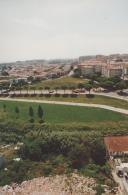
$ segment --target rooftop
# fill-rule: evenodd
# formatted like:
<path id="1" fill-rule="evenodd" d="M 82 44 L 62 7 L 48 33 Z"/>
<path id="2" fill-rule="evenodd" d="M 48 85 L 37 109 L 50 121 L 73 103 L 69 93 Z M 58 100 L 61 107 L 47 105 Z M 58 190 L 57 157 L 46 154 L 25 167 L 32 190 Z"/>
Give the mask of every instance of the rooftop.
<path id="1" fill-rule="evenodd" d="M 108 152 L 128 152 L 128 136 L 112 136 L 108 137 L 105 137 L 104 140 L 105 144 L 107 148 Z"/>

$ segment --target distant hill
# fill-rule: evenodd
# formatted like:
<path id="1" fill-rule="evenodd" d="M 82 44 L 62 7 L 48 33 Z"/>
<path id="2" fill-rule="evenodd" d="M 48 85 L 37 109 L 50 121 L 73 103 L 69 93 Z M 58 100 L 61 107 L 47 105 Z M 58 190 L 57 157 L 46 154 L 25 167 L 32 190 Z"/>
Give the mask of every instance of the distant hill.
<path id="1" fill-rule="evenodd" d="M 84 56 L 80 56 L 79 58 L 79 62 L 87 61 L 93 59 L 105 62 L 108 60 L 118 59 L 122 59 L 124 61 L 128 61 L 128 54 L 111 54 L 109 55 L 96 55 Z"/>

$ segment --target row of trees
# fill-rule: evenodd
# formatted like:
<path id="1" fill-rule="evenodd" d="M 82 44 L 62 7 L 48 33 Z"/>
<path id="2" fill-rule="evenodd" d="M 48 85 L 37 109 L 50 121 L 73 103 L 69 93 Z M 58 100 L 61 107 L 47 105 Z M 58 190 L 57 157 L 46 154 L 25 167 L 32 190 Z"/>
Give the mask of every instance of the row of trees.
<path id="1" fill-rule="evenodd" d="M 67 89 L 73 90 L 77 88 L 81 89 L 82 88 L 83 88 L 89 91 L 93 88 L 103 87 L 104 88 L 108 90 L 122 90 L 128 87 L 128 81 L 123 80 L 119 77 L 114 77 L 108 78 L 95 75 L 93 75 L 89 77 L 89 81 L 87 82 L 83 82 L 76 84 L 68 85 L 64 84 L 60 86 L 52 87 L 52 88 L 49 86 L 40 86 L 42 87 L 29 86 L 25 84 L 20 83 L 16 85 L 12 85 L 11 89 L 15 94 L 16 89 L 17 91 L 18 89 L 21 94 L 22 90 L 26 90 L 27 95 L 29 90 L 29 89 L 33 90 L 34 95 L 35 93 L 35 92 L 37 89 L 42 91 L 40 92 L 43 93 L 43 90 L 49 90 L 54 88 L 55 91 L 56 89 L 56 94 L 59 89 L 64 90 L 64 94 Z M 7 85 L 4 85 L 0 86 L 0 88 L 1 93 L 3 89 L 8 89 L 9 86 Z"/>
<path id="2" fill-rule="evenodd" d="M 37 109 L 37 115 L 40 120 L 39 122 L 44 122 L 43 118 L 44 114 L 44 110 L 42 108 L 40 104 Z M 28 110 L 28 114 L 30 118 L 30 122 L 34 122 L 35 113 L 33 108 L 31 105 Z M 17 120 L 20 116 L 20 109 L 17 105 L 14 110 L 16 114 L 16 118 Z M 7 111 L 7 107 L 5 103 L 3 106 L 3 111 L 6 112 Z"/>

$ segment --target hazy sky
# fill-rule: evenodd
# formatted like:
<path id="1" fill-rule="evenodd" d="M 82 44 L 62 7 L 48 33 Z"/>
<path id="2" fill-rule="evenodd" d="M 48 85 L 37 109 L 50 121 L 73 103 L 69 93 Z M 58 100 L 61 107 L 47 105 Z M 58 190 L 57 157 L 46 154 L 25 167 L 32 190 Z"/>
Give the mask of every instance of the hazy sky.
<path id="1" fill-rule="evenodd" d="M 0 0 L 0 62 L 20 60 L 28 59 L 59 58 L 77 57 L 81 55 L 99 54 L 122 53 L 128 53 L 128 0 Z"/>

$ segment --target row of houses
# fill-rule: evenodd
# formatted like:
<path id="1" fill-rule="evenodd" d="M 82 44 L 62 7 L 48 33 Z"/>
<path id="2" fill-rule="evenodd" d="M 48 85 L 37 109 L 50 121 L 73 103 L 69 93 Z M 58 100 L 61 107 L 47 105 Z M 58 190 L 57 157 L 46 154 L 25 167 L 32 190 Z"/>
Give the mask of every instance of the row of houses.
<path id="1" fill-rule="evenodd" d="M 112 77 L 117 76 L 125 78 L 126 77 L 127 79 L 128 75 L 128 62 L 119 62 L 113 61 L 107 62 L 103 62 L 95 60 L 88 60 L 90 61 L 86 61 L 79 64 L 78 67 L 79 67 L 81 71 L 81 75 L 84 76 L 92 75 L 96 73 L 101 73 L 102 76 L 108 77 Z"/>

